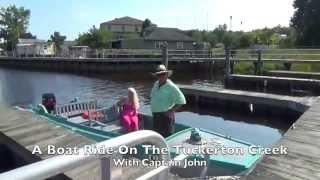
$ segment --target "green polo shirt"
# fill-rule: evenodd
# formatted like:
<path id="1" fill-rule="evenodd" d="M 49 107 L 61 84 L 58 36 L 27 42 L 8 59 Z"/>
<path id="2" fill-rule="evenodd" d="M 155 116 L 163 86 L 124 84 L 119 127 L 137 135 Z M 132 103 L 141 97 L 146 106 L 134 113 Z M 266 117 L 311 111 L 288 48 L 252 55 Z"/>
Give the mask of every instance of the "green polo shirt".
<path id="1" fill-rule="evenodd" d="M 157 81 L 155 82 L 151 92 L 151 111 L 154 112 L 164 112 L 172 108 L 174 105 L 179 104 L 186 104 L 186 101 L 185 97 L 178 87 L 170 80 L 168 79 L 164 85 L 162 85 L 159 89 L 159 82 Z"/>

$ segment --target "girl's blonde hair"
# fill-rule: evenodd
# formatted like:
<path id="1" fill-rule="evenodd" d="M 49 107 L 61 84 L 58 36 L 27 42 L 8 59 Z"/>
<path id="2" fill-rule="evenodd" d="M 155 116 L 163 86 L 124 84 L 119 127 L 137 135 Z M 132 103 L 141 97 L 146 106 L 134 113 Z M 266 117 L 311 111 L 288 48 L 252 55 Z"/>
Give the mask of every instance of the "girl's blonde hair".
<path id="1" fill-rule="evenodd" d="M 133 103 L 134 106 L 136 110 L 138 110 L 140 106 L 139 104 L 139 100 L 136 90 L 134 88 L 130 87 L 129 89 L 128 87 L 128 92 L 129 96 L 128 97 L 130 102 Z"/>

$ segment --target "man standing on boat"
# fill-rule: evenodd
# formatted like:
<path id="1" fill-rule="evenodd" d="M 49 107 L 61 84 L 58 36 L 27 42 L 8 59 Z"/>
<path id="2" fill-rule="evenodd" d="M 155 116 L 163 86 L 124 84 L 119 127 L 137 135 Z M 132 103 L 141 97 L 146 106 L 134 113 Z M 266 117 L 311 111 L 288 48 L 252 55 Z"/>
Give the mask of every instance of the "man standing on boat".
<path id="1" fill-rule="evenodd" d="M 152 73 L 158 80 L 155 82 L 151 92 L 151 109 L 153 116 L 153 126 L 154 130 L 161 134 L 162 136 L 167 137 L 171 135 L 174 131 L 175 117 L 174 113 L 183 105 L 187 103 L 185 97 L 179 88 L 168 78 L 172 75 L 172 71 L 167 69 L 164 65 L 159 65 L 156 70 L 156 72 Z"/>

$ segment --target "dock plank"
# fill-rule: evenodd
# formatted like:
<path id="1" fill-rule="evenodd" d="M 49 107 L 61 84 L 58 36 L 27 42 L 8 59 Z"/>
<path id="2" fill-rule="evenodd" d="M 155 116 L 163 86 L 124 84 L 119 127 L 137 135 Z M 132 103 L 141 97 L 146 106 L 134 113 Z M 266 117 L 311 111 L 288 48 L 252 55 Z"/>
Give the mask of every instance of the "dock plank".
<path id="1" fill-rule="evenodd" d="M 48 154 L 48 145 L 52 145 L 56 147 L 81 147 L 92 144 L 96 142 L 70 130 L 62 127 L 53 123 L 49 122 L 44 118 L 33 114 L 29 112 L 25 112 L 11 109 L 7 109 L 4 111 L 0 108 L 0 114 L 4 115 L 0 117 L 0 131 L 8 136 L 31 152 L 32 152 L 35 146 L 39 147 L 42 153 L 37 155 L 42 159 L 46 159 L 54 156 L 57 154 Z M 96 180 L 101 179 L 100 161 L 96 160 L 82 165 L 66 172 L 64 174 L 75 180 Z M 138 167 L 131 167 L 122 167 L 122 170 L 116 169 L 112 172 L 121 177 L 121 179 L 135 179 L 150 170 L 150 168 Z M 122 174 L 118 172 L 124 172 Z"/>
<path id="2" fill-rule="evenodd" d="M 48 145 L 53 145 L 57 147 L 67 147 L 65 146 L 75 147 L 73 146 L 81 147 L 87 144 L 95 143 L 94 141 L 87 138 L 64 128 L 53 124 L 48 122 L 47 120 L 40 117 L 36 116 L 29 112 L 24 112 L 11 109 L 6 109 L 5 112 L 0 112 L 4 115 L 0 117 L 0 131 L 2 132 L 20 144 L 24 146 L 31 152 L 35 146 L 39 146 L 43 154 L 37 154 L 40 158 L 45 159 L 50 158 L 56 154 L 48 154 L 47 149 Z M 65 174 L 73 179 L 83 180 L 92 179 L 100 179 L 100 165 L 98 161 L 94 161 L 87 164 L 66 172 Z"/>
<path id="3" fill-rule="evenodd" d="M 255 168 L 248 176 L 244 176 L 242 179 L 250 180 L 257 179 L 277 179 L 290 180 L 294 179 L 299 180 L 305 179 L 312 180 L 316 180 L 320 179 L 320 125 L 320 101 L 318 100 L 299 118 L 295 124 L 295 128 L 289 129 L 282 139 L 273 147 L 277 147 L 282 145 L 288 148 L 288 155 L 265 155 L 263 159 L 257 164 Z"/>

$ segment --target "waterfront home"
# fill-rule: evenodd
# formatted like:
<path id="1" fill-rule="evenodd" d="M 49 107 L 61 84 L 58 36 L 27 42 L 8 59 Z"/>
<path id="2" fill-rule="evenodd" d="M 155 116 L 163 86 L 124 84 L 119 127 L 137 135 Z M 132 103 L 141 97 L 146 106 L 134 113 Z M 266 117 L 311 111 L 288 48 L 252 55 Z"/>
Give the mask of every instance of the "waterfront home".
<path id="1" fill-rule="evenodd" d="M 20 57 L 26 57 L 45 56 L 53 56 L 54 54 L 54 44 L 52 43 L 50 43 L 44 40 L 34 39 L 25 39 L 19 38 L 16 47 L 16 55 Z"/>
<path id="2" fill-rule="evenodd" d="M 194 49 L 194 40 L 183 32 L 182 30 L 175 28 L 155 27 L 151 27 L 146 29 L 143 35 L 144 36 L 140 38 L 124 39 L 116 40 L 112 41 L 112 48 L 125 49 L 160 49 L 162 44 L 166 42 L 168 44 L 168 48 L 171 49 L 182 49 L 180 50 L 187 49 Z"/>
<path id="3" fill-rule="evenodd" d="M 110 31 L 114 34 L 116 39 L 120 39 L 124 37 L 125 34 L 128 34 L 139 35 L 142 29 L 142 27 L 143 21 L 138 19 L 126 16 L 125 17 L 117 18 L 114 19 L 110 21 L 104 22 L 100 24 L 100 28 L 104 28 L 109 30 Z"/>
<path id="4" fill-rule="evenodd" d="M 58 54 L 57 55 L 61 57 L 67 57 L 72 56 L 72 53 L 70 52 L 70 48 L 73 49 L 70 47 L 75 46 L 76 46 L 77 42 L 75 41 L 64 41 L 62 45 L 60 46 L 60 50 Z"/>

